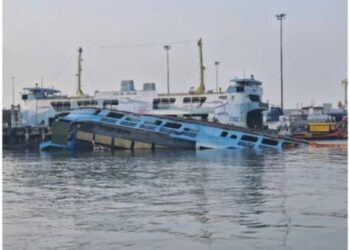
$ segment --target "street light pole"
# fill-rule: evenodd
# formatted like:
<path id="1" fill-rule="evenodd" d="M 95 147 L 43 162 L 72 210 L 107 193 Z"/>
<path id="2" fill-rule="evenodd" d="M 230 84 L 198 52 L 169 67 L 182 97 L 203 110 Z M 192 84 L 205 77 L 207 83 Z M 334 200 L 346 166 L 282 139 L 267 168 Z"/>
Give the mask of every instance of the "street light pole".
<path id="1" fill-rule="evenodd" d="M 216 92 L 218 92 L 218 67 L 220 64 L 220 62 L 219 61 L 215 61 L 214 65 L 216 66 Z"/>
<path id="2" fill-rule="evenodd" d="M 15 77 L 13 76 L 11 77 L 12 83 L 12 105 L 14 106 L 15 103 L 14 98 L 14 94 L 15 84 L 14 86 L 15 82 L 14 84 Z"/>
<path id="3" fill-rule="evenodd" d="M 348 81 L 349 80 L 345 79 L 341 82 L 344 87 L 345 94 L 344 105 L 346 109 L 347 107 L 348 99 L 347 92 L 348 87 L 347 89 Z"/>
<path id="4" fill-rule="evenodd" d="M 282 30 L 283 32 L 282 25 L 283 19 L 287 18 L 285 13 L 281 13 L 276 15 L 277 20 L 280 21 L 280 64 L 281 82 L 281 108 L 283 113 L 284 104 L 283 106 L 283 55 L 282 38 Z"/>
<path id="5" fill-rule="evenodd" d="M 169 81 L 170 83 L 169 68 L 169 51 L 171 48 L 171 46 L 169 45 L 165 45 L 164 48 L 166 50 L 167 56 L 167 92 L 169 95 L 170 91 L 170 85 Z"/>

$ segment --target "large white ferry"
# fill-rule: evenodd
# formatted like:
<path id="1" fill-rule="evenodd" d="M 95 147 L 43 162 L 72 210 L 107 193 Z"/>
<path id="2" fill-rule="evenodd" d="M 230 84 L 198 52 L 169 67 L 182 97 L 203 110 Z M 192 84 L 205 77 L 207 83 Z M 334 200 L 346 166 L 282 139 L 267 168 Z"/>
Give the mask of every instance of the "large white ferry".
<path id="1" fill-rule="evenodd" d="M 78 70 L 78 84 L 76 96 L 72 97 L 62 95 L 61 91 L 51 88 L 38 87 L 24 88 L 24 92 L 21 93 L 22 105 L 21 103 L 23 123 L 29 126 L 35 126 L 42 124 L 50 126 L 57 117 L 65 114 L 73 109 L 92 107 L 97 108 L 106 108 L 132 112 L 143 114 L 166 115 L 195 118 L 246 127 L 253 128 L 262 128 L 263 124 L 262 112 L 268 109 L 268 105 L 262 102 L 262 83 L 254 79 L 253 75 L 249 78 L 237 79 L 230 80 L 229 86 L 225 92 L 205 92 L 204 77 L 204 67 L 202 61 L 202 44 L 200 39 L 198 43 L 200 55 L 200 75 L 201 81 L 198 88 L 188 93 L 168 94 L 157 94 L 155 83 L 143 83 L 143 90 L 135 90 L 134 84 L 133 80 L 126 80 L 121 82 L 121 87 L 120 91 L 96 91 L 93 96 L 86 96 L 81 89 L 81 71 L 82 49 L 79 47 Z"/>

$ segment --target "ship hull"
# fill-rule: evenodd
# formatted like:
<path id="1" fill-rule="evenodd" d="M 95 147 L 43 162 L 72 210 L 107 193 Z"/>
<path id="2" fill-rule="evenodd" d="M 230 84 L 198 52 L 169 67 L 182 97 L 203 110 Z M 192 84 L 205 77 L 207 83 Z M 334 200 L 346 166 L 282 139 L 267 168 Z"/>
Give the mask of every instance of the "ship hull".
<path id="1" fill-rule="evenodd" d="M 52 140 L 41 145 L 41 150 L 53 149 L 57 146 L 58 149 L 72 150 L 80 150 L 79 143 L 83 142 L 93 148 L 97 145 L 102 145 L 114 149 L 135 149 L 142 148 L 155 149 L 160 147 L 173 149 L 178 148 L 196 149 L 217 148 L 243 148 L 247 147 L 256 148 L 267 148 L 280 149 L 307 145 L 306 141 L 285 137 L 280 137 L 256 130 L 248 129 L 241 127 L 225 125 L 209 122 L 178 118 L 160 116 L 142 115 L 133 113 L 110 110 L 98 110 L 92 113 L 82 112 L 83 113 L 75 112 L 59 119 L 54 125 L 52 131 Z"/>

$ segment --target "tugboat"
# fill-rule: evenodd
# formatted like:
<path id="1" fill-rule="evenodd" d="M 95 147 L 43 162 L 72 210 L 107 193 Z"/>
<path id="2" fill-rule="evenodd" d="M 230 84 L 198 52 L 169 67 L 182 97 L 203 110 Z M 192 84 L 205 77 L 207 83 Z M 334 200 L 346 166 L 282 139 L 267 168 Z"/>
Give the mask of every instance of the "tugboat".
<path id="1" fill-rule="evenodd" d="M 339 123 L 331 122 L 332 121 L 318 122 L 309 122 L 306 126 L 306 128 L 304 132 L 296 132 L 291 135 L 295 138 L 309 140 L 347 140 L 347 126 L 348 120 L 346 115 Z"/>

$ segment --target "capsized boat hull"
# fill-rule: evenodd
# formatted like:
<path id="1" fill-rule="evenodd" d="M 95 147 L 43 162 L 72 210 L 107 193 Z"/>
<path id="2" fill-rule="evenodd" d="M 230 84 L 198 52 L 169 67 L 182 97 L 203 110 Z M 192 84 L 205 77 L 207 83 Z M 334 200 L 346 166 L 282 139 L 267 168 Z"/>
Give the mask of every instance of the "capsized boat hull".
<path id="1" fill-rule="evenodd" d="M 258 148 L 269 148 L 280 149 L 294 147 L 304 146 L 308 144 L 306 141 L 273 135 L 260 131 L 240 127 L 189 119 L 149 115 L 143 115 L 127 112 L 106 109 L 100 110 L 96 109 L 89 112 L 74 111 L 54 123 L 51 142 L 43 143 L 40 148 L 43 150 L 55 148 L 70 150 L 75 150 L 79 149 L 79 142 L 83 142 L 89 145 L 99 144 L 110 147 L 114 149 L 126 149 L 147 148 L 154 149 L 158 147 L 202 149 L 209 148 L 243 148 L 247 147 Z"/>

